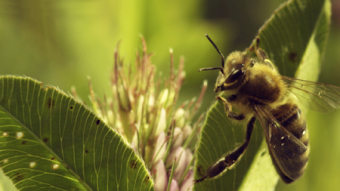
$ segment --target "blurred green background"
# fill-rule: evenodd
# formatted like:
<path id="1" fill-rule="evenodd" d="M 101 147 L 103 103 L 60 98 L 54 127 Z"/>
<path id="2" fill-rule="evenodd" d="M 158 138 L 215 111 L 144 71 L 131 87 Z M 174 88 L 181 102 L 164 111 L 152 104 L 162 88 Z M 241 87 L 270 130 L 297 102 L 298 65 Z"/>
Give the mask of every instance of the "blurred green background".
<path id="1" fill-rule="evenodd" d="M 91 77 L 95 92 L 100 97 L 111 93 L 109 77 L 113 61 L 113 53 L 118 41 L 121 41 L 120 48 L 120 54 L 125 63 L 134 63 L 136 51 L 140 51 L 142 46 L 139 35 L 143 35 L 146 40 L 149 52 L 155 53 L 152 60 L 161 75 L 168 76 L 170 64 L 169 48 L 173 48 L 176 67 L 182 55 L 185 59 L 186 80 L 181 91 L 179 103 L 199 95 L 203 80 L 207 79 L 209 85 L 201 111 L 206 111 L 213 101 L 215 96 L 213 90 L 217 72 L 196 72 L 200 67 L 220 66 L 220 57 L 203 34 L 208 33 L 225 55 L 234 50 L 243 50 L 248 47 L 262 25 L 284 0 L 247 0 L 231 1 L 206 0 L 186 1 L 177 0 L 171 1 L 149 0 L 85 0 L 81 1 L 69 0 L 48 1 L 44 0 L 0 0 L 0 75 L 12 74 L 29 76 L 49 85 L 57 86 L 66 92 L 70 92 L 71 86 L 75 86 L 79 95 L 85 102 L 89 103 L 87 76 Z M 305 175 L 299 180 L 291 185 L 285 185 L 280 181 L 276 190 L 340 190 L 340 110 L 327 114 L 308 112 L 308 124 L 311 148 L 310 161 Z M 332 0 L 333 15 L 329 39 L 319 81 L 340 86 L 340 0 Z"/>

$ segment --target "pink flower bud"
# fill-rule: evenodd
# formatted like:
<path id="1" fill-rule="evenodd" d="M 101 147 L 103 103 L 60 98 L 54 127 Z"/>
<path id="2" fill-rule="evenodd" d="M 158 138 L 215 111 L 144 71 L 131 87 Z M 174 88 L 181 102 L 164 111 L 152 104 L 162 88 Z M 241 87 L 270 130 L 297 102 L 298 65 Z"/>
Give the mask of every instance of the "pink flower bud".
<path id="1" fill-rule="evenodd" d="M 179 187 L 177 181 L 173 179 L 171 182 L 170 189 L 168 190 L 173 191 L 178 191 L 179 189 Z"/>
<path id="2" fill-rule="evenodd" d="M 163 158 L 165 155 L 167 147 L 166 138 L 166 136 L 164 132 L 160 132 L 160 133 L 157 139 L 154 151 L 153 158 L 154 163 L 157 163 L 158 160 L 163 159 Z"/>
<path id="3" fill-rule="evenodd" d="M 180 191 L 191 191 L 193 186 L 194 180 L 193 171 L 191 170 L 189 170 L 181 185 Z"/>
<path id="4" fill-rule="evenodd" d="M 160 112 L 159 119 L 157 124 L 158 124 L 155 131 L 155 136 L 157 136 L 160 132 L 164 132 L 166 128 L 167 124 L 166 119 L 166 111 L 163 107 Z"/>
<path id="5" fill-rule="evenodd" d="M 185 110 L 183 108 L 179 108 L 175 113 L 174 119 L 176 120 L 176 126 L 178 126 L 182 128 L 185 124 L 186 119 L 186 115 L 185 117 L 186 113 Z"/>
<path id="6" fill-rule="evenodd" d="M 173 164 L 173 161 L 176 160 L 175 164 L 176 166 L 173 177 L 174 177 L 175 180 L 179 181 L 182 176 L 184 171 L 185 171 L 187 164 L 187 158 L 185 150 L 181 147 L 178 147 L 171 151 L 171 152 L 167 160 L 166 164 L 168 165 Z"/>
<path id="7" fill-rule="evenodd" d="M 174 132 L 173 143 L 172 147 L 175 148 L 181 146 L 182 146 L 183 142 L 183 135 L 182 131 L 179 127 L 175 127 Z"/>
<path id="8" fill-rule="evenodd" d="M 155 166 L 154 170 L 153 171 L 154 176 L 155 174 L 154 185 L 155 191 L 165 191 L 167 187 L 168 179 L 166 169 L 163 160 L 159 160 L 159 161 Z"/>
<path id="9" fill-rule="evenodd" d="M 185 140 L 191 135 L 192 131 L 192 130 L 191 126 L 187 125 L 185 125 L 182 130 L 183 132 L 183 140 Z"/>
<path id="10" fill-rule="evenodd" d="M 186 165 L 189 165 L 193 157 L 193 155 L 190 149 L 188 147 L 186 150 L 185 148 L 186 160 Z"/>

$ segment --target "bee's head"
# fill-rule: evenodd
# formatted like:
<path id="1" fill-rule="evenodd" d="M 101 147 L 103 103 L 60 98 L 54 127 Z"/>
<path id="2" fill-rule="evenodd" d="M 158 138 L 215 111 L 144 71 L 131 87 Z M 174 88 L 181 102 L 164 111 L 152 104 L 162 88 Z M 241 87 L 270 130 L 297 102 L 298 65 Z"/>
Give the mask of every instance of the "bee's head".
<path id="1" fill-rule="evenodd" d="M 228 56 L 226 62 L 223 55 L 209 37 L 206 35 L 208 39 L 214 46 L 217 51 L 218 51 L 222 58 L 222 67 L 203 68 L 198 71 L 213 70 L 220 70 L 220 73 L 217 79 L 215 87 L 215 93 L 226 90 L 234 90 L 239 88 L 244 84 L 246 77 L 245 79 L 246 70 L 248 67 L 252 67 L 255 63 L 255 61 L 250 59 L 246 52 L 242 52 L 238 51 L 233 52 Z"/>
<path id="2" fill-rule="evenodd" d="M 250 59 L 245 52 L 234 51 L 227 58 L 225 64 L 223 73 L 220 73 L 217 79 L 215 87 L 215 93 L 226 90 L 233 90 L 237 89 L 243 85 L 245 80 L 246 69 L 250 62 Z"/>

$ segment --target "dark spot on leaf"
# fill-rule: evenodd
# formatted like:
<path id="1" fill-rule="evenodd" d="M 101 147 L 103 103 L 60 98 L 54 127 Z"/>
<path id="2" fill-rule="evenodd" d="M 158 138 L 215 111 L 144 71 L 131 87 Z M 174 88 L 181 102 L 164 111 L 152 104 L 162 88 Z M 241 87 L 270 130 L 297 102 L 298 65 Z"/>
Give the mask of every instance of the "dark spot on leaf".
<path id="1" fill-rule="evenodd" d="M 17 172 L 14 178 L 13 177 L 13 182 L 17 182 L 23 180 L 24 179 L 24 175 L 18 172 L 18 174 Z"/>
<path id="2" fill-rule="evenodd" d="M 71 110 L 75 109 L 74 108 L 71 104 L 70 109 Z"/>
<path id="3" fill-rule="evenodd" d="M 48 137 L 44 137 L 46 138 L 43 138 L 43 142 L 45 143 L 48 142 L 49 138 Z"/>
<path id="4" fill-rule="evenodd" d="M 149 175 L 148 177 L 147 175 L 144 180 L 145 183 L 148 183 L 150 179 Z"/>
<path id="5" fill-rule="evenodd" d="M 288 57 L 290 61 L 295 63 L 296 62 L 297 62 L 296 58 L 297 60 L 297 53 L 295 52 L 290 52 L 288 55 Z"/>
<path id="6" fill-rule="evenodd" d="M 53 157 L 51 157 L 51 160 L 55 160 L 55 158 Z"/>
<path id="7" fill-rule="evenodd" d="M 266 151 L 264 151 L 261 153 L 261 157 L 263 157 L 266 153 Z"/>
<path id="8" fill-rule="evenodd" d="M 202 169 L 202 167 L 200 164 L 197 168 L 198 173 L 200 176 L 204 176 L 205 174 Z"/>
<path id="9" fill-rule="evenodd" d="M 137 165 L 137 161 L 133 159 L 134 160 L 130 160 L 130 167 L 131 169 L 135 169 Z"/>
<path id="10" fill-rule="evenodd" d="M 98 119 L 96 122 L 97 127 L 100 123 L 100 120 Z"/>
<path id="11" fill-rule="evenodd" d="M 88 154 L 89 150 L 88 151 L 86 148 L 85 153 Z"/>
<path id="12" fill-rule="evenodd" d="M 50 108 L 54 107 L 55 106 L 55 102 L 56 101 L 52 100 L 52 98 L 49 98 L 47 101 L 47 107 Z"/>
<path id="13" fill-rule="evenodd" d="M 23 145 L 27 143 L 27 141 L 22 141 L 22 143 Z"/>

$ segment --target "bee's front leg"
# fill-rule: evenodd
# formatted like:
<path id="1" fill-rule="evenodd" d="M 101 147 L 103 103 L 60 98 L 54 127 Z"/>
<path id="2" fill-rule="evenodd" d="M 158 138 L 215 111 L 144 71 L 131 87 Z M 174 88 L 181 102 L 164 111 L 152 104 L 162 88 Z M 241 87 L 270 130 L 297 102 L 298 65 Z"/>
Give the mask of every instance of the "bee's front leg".
<path id="1" fill-rule="evenodd" d="M 232 111 L 232 107 L 230 103 L 224 98 L 220 96 L 216 96 L 216 99 L 221 100 L 223 103 L 225 107 L 225 111 L 227 115 L 227 117 L 233 119 L 238 120 L 242 120 L 246 117 L 242 114 L 239 114 L 239 115 Z M 232 101 L 233 97 L 230 97 L 229 100 Z"/>

